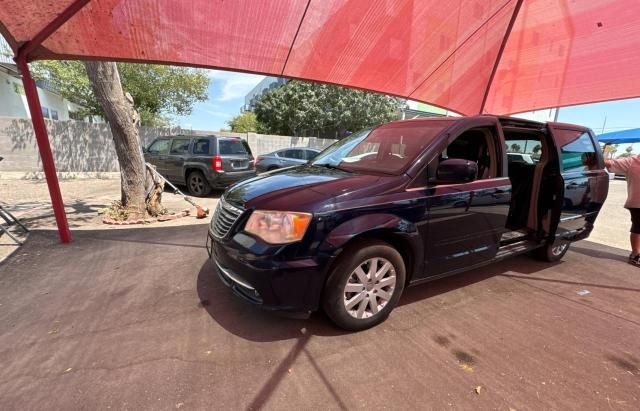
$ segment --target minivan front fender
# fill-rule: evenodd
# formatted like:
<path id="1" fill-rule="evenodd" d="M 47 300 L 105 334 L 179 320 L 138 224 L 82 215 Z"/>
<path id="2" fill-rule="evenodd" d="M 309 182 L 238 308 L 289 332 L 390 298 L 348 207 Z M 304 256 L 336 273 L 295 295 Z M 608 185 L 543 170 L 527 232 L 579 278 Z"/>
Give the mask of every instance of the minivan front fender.
<path id="1" fill-rule="evenodd" d="M 358 216 L 335 227 L 326 237 L 321 247 L 324 250 L 332 250 L 335 257 L 351 242 L 363 237 L 373 237 L 388 242 L 398 250 L 405 260 L 407 273 L 409 281 L 412 274 L 419 271 L 424 258 L 424 246 L 421 237 L 417 231 L 415 224 L 396 215 L 383 213 L 378 213 Z"/>

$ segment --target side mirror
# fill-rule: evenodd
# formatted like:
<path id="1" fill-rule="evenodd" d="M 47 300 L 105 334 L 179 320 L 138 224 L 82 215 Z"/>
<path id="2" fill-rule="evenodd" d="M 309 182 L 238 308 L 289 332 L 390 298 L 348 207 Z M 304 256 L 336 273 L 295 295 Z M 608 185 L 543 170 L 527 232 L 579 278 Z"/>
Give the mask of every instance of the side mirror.
<path id="1" fill-rule="evenodd" d="M 471 182 L 476 180 L 478 175 L 478 168 L 477 163 L 463 159 L 457 159 L 453 158 L 442 161 L 438 166 L 436 174 L 437 183 L 451 184 Z"/>

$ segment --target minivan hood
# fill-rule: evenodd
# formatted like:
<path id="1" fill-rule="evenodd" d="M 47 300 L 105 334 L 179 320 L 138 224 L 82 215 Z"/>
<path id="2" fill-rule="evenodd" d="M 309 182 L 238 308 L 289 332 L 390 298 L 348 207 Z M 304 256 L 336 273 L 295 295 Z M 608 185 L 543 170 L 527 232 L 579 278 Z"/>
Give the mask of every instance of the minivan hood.
<path id="1" fill-rule="evenodd" d="M 355 199 L 363 199 L 401 188 L 408 177 L 404 176 L 386 176 L 358 173 L 320 166 L 303 165 L 278 170 L 264 174 L 239 182 L 228 189 L 224 195 L 226 200 L 244 207 L 277 210 L 313 212 L 329 211 L 334 208 L 336 204 Z"/>

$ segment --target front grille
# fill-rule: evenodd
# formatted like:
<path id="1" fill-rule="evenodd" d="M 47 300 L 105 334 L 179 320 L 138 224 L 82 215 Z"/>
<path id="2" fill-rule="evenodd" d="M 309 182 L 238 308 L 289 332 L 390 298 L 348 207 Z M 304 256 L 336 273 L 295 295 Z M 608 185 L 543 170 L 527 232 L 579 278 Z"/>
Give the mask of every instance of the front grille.
<path id="1" fill-rule="evenodd" d="M 222 238 L 226 236 L 236 221 L 242 214 L 244 210 L 234 206 L 225 201 L 223 197 L 221 197 L 216 208 L 213 218 L 213 234 L 218 238 Z"/>

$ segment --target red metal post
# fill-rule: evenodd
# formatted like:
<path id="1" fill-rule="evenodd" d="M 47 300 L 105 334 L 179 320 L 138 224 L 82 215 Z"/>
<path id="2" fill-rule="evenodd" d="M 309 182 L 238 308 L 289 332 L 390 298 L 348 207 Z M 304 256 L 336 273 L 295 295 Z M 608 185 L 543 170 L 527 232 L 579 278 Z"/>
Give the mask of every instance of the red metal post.
<path id="1" fill-rule="evenodd" d="M 60 238 L 63 243 L 71 243 L 71 237 L 58 180 L 54 161 L 43 116 L 36 85 L 30 74 L 28 64 L 24 58 L 19 58 L 15 61 L 22 75 L 23 84 L 30 112 L 39 151 L 56 221 Z"/>

